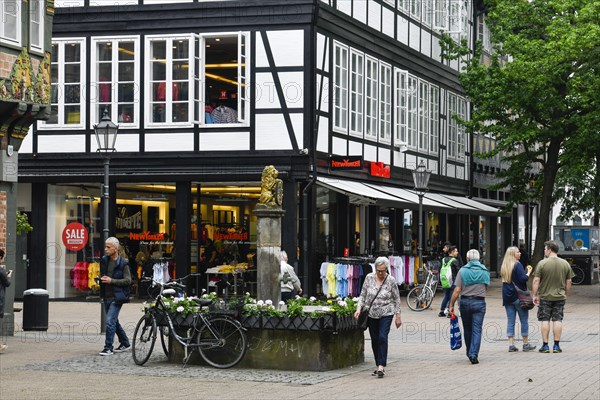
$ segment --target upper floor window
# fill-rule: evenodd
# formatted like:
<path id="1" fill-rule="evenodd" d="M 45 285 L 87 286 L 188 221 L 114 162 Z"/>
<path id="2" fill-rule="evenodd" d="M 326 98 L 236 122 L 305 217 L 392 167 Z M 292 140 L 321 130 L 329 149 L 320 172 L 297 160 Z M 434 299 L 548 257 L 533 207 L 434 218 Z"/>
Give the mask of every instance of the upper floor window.
<path id="1" fill-rule="evenodd" d="M 21 45 L 21 8 L 22 0 L 4 0 L 0 3 L 2 7 L 1 12 L 0 37 L 0 42 L 17 45 Z"/>
<path id="2" fill-rule="evenodd" d="M 391 143 L 392 117 L 392 70 L 390 65 L 380 62 L 379 85 L 379 140 L 383 143 Z"/>
<path id="3" fill-rule="evenodd" d="M 75 129 L 83 129 L 85 121 L 85 105 L 83 91 L 83 85 L 85 74 L 85 50 L 84 39 L 62 39 L 53 41 L 51 60 L 51 114 L 47 122 L 40 122 L 41 126 L 48 128 Z"/>
<path id="4" fill-rule="evenodd" d="M 93 38 L 91 48 L 93 61 L 91 75 L 91 120 L 94 124 L 99 123 L 105 109 L 112 121 L 118 121 L 119 126 L 123 128 L 139 126 L 139 105 L 140 101 L 139 90 L 139 41 L 137 37 L 125 37 L 123 38 Z"/>
<path id="5" fill-rule="evenodd" d="M 409 74 L 407 82 L 408 82 L 406 95 L 407 97 L 407 144 L 409 148 L 416 149 L 418 145 L 418 78 Z"/>
<path id="6" fill-rule="evenodd" d="M 44 42 L 44 25 L 45 7 L 44 0 L 30 0 L 29 7 L 30 7 L 29 14 L 30 18 L 29 23 L 29 34 L 30 46 L 33 51 L 43 52 Z"/>
<path id="7" fill-rule="evenodd" d="M 198 52 L 200 69 L 201 69 L 198 95 L 199 115 L 198 121 L 199 125 L 216 124 L 248 124 L 250 107 L 250 84 L 249 69 L 250 63 L 249 56 L 250 52 L 249 37 L 248 33 L 241 32 L 233 33 L 205 34 L 198 37 L 199 48 Z"/>
<path id="8" fill-rule="evenodd" d="M 395 85 L 394 108 L 395 121 L 394 132 L 394 137 L 396 145 L 407 144 L 408 140 L 407 135 L 407 120 L 408 116 L 407 103 L 408 99 L 407 95 L 408 87 L 408 74 L 406 70 L 395 69 Z"/>
<path id="9" fill-rule="evenodd" d="M 429 113 L 430 127 L 429 146 L 429 150 L 430 154 L 436 154 L 439 149 L 439 114 L 440 110 L 439 99 L 439 88 L 431 83 L 430 85 L 430 98 Z"/>
<path id="10" fill-rule="evenodd" d="M 356 135 L 362 138 L 363 132 L 363 126 L 364 122 L 363 118 L 364 112 L 364 71 L 365 67 L 364 62 L 364 54 L 354 50 L 350 51 L 350 134 Z"/>
<path id="11" fill-rule="evenodd" d="M 333 128 L 338 131 L 347 132 L 348 126 L 348 47 L 334 41 L 334 54 L 333 77 Z"/>
<path id="12" fill-rule="evenodd" d="M 371 57 L 366 57 L 365 87 L 366 91 L 365 118 L 366 127 L 365 132 L 365 138 L 376 140 L 377 138 L 378 114 L 378 84 L 379 80 L 378 69 L 378 64 L 377 60 Z"/>
<path id="13" fill-rule="evenodd" d="M 449 118 L 448 125 L 448 145 L 447 143 L 448 158 L 460 161 L 465 159 L 466 145 L 466 131 L 465 126 L 456 121 L 455 117 L 462 119 L 466 119 L 467 113 L 465 99 L 453 93 L 448 93 L 448 114 Z"/>
<path id="14" fill-rule="evenodd" d="M 429 111 L 430 104 L 429 93 L 429 83 L 419 78 L 418 84 L 419 92 L 418 94 L 419 98 L 419 104 L 418 115 L 419 123 L 418 146 L 420 151 L 428 152 L 430 128 Z"/>
<path id="15" fill-rule="evenodd" d="M 147 60 L 146 69 L 148 101 L 146 114 L 148 125 L 159 125 L 168 124 L 191 125 L 193 112 L 193 85 L 191 85 L 194 76 L 193 49 L 190 36 L 164 37 L 147 37 L 146 48 Z"/>

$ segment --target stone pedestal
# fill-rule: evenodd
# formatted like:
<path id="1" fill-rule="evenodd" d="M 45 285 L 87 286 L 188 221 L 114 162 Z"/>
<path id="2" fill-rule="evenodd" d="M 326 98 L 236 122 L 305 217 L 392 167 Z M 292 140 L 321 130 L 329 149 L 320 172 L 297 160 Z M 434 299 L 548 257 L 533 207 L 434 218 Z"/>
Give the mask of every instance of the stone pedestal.
<path id="1" fill-rule="evenodd" d="M 281 241 L 281 219 L 285 212 L 284 210 L 278 207 L 266 206 L 259 203 L 253 213 L 257 218 L 257 253 L 256 257 L 257 275 L 257 299 L 262 300 L 272 300 L 275 305 L 280 299 L 280 292 L 281 288 L 280 279 L 280 263 Z"/>

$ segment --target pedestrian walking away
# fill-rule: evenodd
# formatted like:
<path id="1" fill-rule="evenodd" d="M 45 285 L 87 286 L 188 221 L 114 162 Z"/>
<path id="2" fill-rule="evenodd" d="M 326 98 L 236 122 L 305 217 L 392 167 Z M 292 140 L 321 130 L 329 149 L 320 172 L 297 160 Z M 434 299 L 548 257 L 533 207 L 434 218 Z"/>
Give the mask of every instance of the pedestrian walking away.
<path id="1" fill-rule="evenodd" d="M 3 263 L 4 261 L 5 251 L 2 249 L 0 249 L 0 353 L 4 352 L 7 347 L 4 341 L 2 325 L 3 321 L 4 313 L 4 304 L 5 300 L 6 288 L 10 286 L 11 282 L 12 270 L 6 271 L 6 267 Z"/>
<path id="2" fill-rule="evenodd" d="M 103 356 L 111 355 L 115 352 L 122 352 L 130 349 L 130 343 L 126 333 L 120 323 L 118 318 L 123 304 L 129 302 L 131 280 L 131 276 L 128 261 L 119 255 L 119 240 L 114 237 L 109 237 L 105 243 L 105 256 L 102 257 L 100 264 L 100 292 L 106 314 L 106 333 L 104 349 L 99 354 Z M 113 347 L 114 337 L 116 333 L 120 343 L 119 347 L 115 349 Z"/>
<path id="3" fill-rule="evenodd" d="M 444 287 L 444 282 L 442 275 L 442 271 L 447 265 L 451 270 L 452 278 L 449 287 L 444 288 L 444 297 L 440 306 L 440 311 L 438 315 L 440 317 L 450 317 L 449 311 L 447 307 L 455 288 L 455 283 L 456 277 L 461 266 L 458 259 L 459 252 L 456 246 L 450 245 L 448 248 L 448 254 L 443 260 L 443 266 L 440 272 L 440 278 L 442 281 L 442 287 Z"/>
<path id="4" fill-rule="evenodd" d="M 503 284 L 502 287 L 502 303 L 505 308 L 507 319 L 507 333 L 509 345 L 508 352 L 517 352 L 518 350 L 514 343 L 516 315 L 519 316 L 521 327 L 521 335 L 523 340 L 523 344 L 522 348 L 525 352 L 533 350 L 537 347 L 530 344 L 528 339 L 529 327 L 528 319 L 530 310 L 522 309 L 515 286 L 522 290 L 527 290 L 527 283 L 532 270 L 530 265 L 526 270 L 520 262 L 521 252 L 516 246 L 512 246 L 507 249 L 502 263 L 500 272 Z"/>
<path id="5" fill-rule="evenodd" d="M 566 302 L 568 292 L 570 291 L 574 274 L 569 263 L 557 255 L 559 248 L 557 241 L 550 240 L 544 243 L 544 253 L 546 258 L 538 263 L 535 270 L 532 291 L 534 304 L 538 305 L 537 317 L 541 324 L 541 331 L 543 344 L 539 351 L 540 353 L 550 353 L 549 343 L 550 321 L 552 321 L 552 327 L 554 343 L 552 353 L 561 353 L 560 341 L 563 327 L 564 306 Z"/>
<path id="6" fill-rule="evenodd" d="M 490 275 L 488 270 L 480 261 L 480 255 L 477 249 L 472 249 L 467 252 L 467 264 L 462 267 L 458 272 L 455 284 L 455 289 L 450 303 L 449 312 L 454 315 L 454 306 L 460 294 L 460 302 L 459 309 L 464 331 L 463 339 L 465 344 L 467 356 L 472 364 L 479 364 L 478 360 L 482 337 L 483 322 L 486 311 L 486 303 L 485 299 L 490 282 Z"/>
<path id="7" fill-rule="evenodd" d="M 393 319 L 397 328 L 401 327 L 401 312 L 400 307 L 401 303 L 399 291 L 396 280 L 389 273 L 390 263 L 387 257 L 378 257 L 375 262 L 375 271 L 368 274 L 365 278 L 363 286 L 359 298 L 354 316 L 357 320 L 362 307 L 369 307 L 368 314 L 368 327 L 371 340 L 371 344 L 377 368 L 371 375 L 383 378 L 385 374 L 385 368 L 387 363 L 388 347 L 388 337 Z"/>

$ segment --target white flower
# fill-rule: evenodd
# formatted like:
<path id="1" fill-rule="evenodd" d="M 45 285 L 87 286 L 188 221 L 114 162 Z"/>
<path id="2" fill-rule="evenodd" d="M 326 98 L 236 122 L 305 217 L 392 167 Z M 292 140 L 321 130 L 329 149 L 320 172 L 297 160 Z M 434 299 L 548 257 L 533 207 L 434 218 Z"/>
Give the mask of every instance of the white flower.
<path id="1" fill-rule="evenodd" d="M 346 307 L 347 305 L 346 301 L 340 300 L 339 302 L 338 300 L 338 305 L 342 307 Z"/>
<path id="2" fill-rule="evenodd" d="M 330 307 L 326 306 L 323 306 L 322 309 L 323 312 L 330 312 Z"/>
<path id="3" fill-rule="evenodd" d="M 247 292 L 246 291 L 245 296 L 249 297 L 251 295 L 249 294 L 251 293 Z"/>
<path id="4" fill-rule="evenodd" d="M 261 307 L 265 304 L 263 300 L 258 300 L 256 304 L 257 304 L 257 306 Z"/>
<path id="5" fill-rule="evenodd" d="M 204 294 L 207 290 L 203 288 L 201 293 Z"/>
<path id="6" fill-rule="evenodd" d="M 182 306 L 178 306 L 180 307 L 177 307 L 176 311 L 180 313 L 184 311 L 184 307 Z"/>
<path id="7" fill-rule="evenodd" d="M 309 298 L 310 303 L 311 302 L 315 302 L 316 301 L 316 297 L 312 296 Z"/>
<path id="8" fill-rule="evenodd" d="M 269 306 L 271 306 L 273 304 L 272 300 L 269 299 L 265 301 L 265 304 Z"/>
<path id="9" fill-rule="evenodd" d="M 178 297 L 173 299 L 173 303 L 177 304 L 178 303 L 182 300 L 184 299 Z"/>
<path id="10" fill-rule="evenodd" d="M 285 302 L 283 301 L 279 301 L 278 305 L 280 306 L 280 307 L 285 305 Z"/>

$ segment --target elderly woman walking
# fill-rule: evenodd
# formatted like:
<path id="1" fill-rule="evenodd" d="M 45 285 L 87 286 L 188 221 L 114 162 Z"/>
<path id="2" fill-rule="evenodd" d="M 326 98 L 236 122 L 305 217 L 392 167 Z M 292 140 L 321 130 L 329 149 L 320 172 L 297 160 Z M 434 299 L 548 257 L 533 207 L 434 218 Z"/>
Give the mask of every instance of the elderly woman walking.
<path id="1" fill-rule="evenodd" d="M 457 275 L 455 285 L 456 286 L 450 303 L 449 312 L 454 315 L 454 305 L 460 294 L 460 304 L 459 308 L 464 331 L 464 340 L 466 347 L 467 356 L 472 364 L 479 364 L 478 358 L 482 337 L 482 332 L 483 322 L 486 311 L 486 303 L 485 301 L 487 290 L 490 284 L 490 275 L 488 270 L 480 261 L 480 254 L 476 249 L 472 249 L 467 252 L 467 264 L 460 269 Z"/>
<path id="2" fill-rule="evenodd" d="M 401 325 L 400 296 L 398 286 L 396 280 L 389 273 L 390 264 L 388 258 L 384 257 L 378 257 L 375 262 L 375 268 L 374 272 L 368 274 L 365 278 L 357 306 L 357 309 L 354 316 L 358 318 L 362 307 L 368 307 L 368 326 L 372 348 L 377 368 L 371 375 L 384 378 L 388 351 L 388 337 L 392 321 L 395 317 L 395 325 L 398 329 Z"/>

